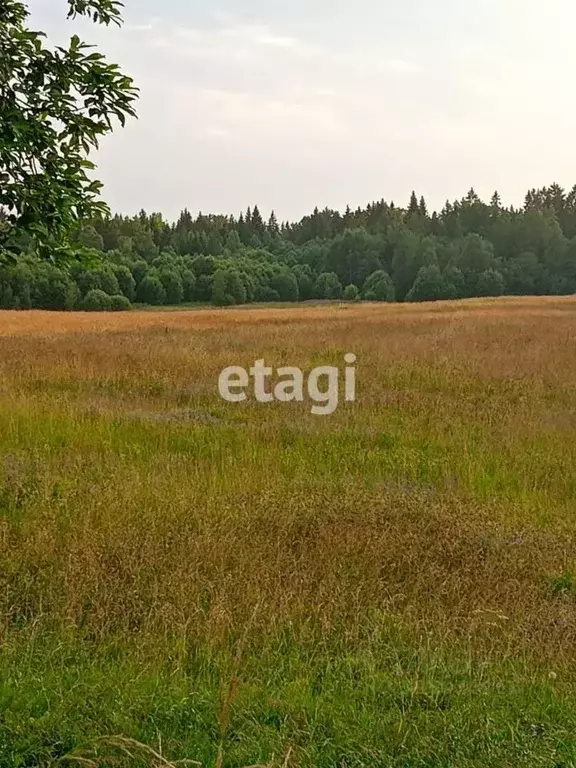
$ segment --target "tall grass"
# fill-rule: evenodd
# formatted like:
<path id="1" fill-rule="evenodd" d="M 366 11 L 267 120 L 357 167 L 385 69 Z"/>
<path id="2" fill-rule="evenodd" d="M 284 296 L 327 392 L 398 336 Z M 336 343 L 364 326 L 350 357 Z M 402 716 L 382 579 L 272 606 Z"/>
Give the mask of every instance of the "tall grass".
<path id="1" fill-rule="evenodd" d="M 520 299 L 416 306 L 337 306 L 91 316 L 41 313 L 0 313 L 0 766 L 99 765 L 175 765 L 184 759 L 208 766 L 575 766 L 576 511 L 576 300 Z M 348 351 L 358 355 L 358 401 L 323 419 L 310 415 L 310 404 L 225 404 L 217 394 L 219 370 L 263 358 L 272 366 L 339 364 Z"/>

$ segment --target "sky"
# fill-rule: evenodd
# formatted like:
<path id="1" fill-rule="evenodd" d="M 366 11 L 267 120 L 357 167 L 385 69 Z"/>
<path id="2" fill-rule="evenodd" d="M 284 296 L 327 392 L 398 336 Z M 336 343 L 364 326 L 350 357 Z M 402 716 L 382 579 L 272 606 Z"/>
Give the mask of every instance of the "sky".
<path id="1" fill-rule="evenodd" d="M 576 182 L 576 101 L 573 94 L 573 40 L 576 23 L 575 0 L 313 0 L 125 0 L 124 27 L 116 29 L 66 21 L 66 0 L 30 0 L 31 26 L 46 31 L 51 42 L 62 43 L 75 33 L 94 44 L 135 79 L 140 90 L 139 119 L 104 139 L 96 160 L 105 198 L 115 212 L 159 211 L 172 221 L 184 207 L 194 212 L 235 214 L 257 203 L 264 214 L 274 209 L 280 219 L 298 219 L 316 207 L 353 208 L 381 198 L 406 206 L 412 189 L 425 197 L 431 210 L 465 195 L 472 186 L 486 199 L 497 189 L 506 203 L 521 204 L 527 189 L 557 182 L 570 189 Z"/>

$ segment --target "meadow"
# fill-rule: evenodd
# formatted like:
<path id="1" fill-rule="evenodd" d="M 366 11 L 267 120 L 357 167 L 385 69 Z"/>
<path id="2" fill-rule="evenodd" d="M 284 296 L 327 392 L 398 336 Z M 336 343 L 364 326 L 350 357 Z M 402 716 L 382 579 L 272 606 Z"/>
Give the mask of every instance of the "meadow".
<path id="1" fill-rule="evenodd" d="M 539 298 L 387 305 L 366 304 L 107 314 L 0 312 L 0 767 L 201 765 L 211 768 L 393 768 L 576 767 L 576 298 Z M 312 416 L 309 403 L 224 403 L 217 393 L 219 371 L 263 358 L 273 367 L 339 365 L 349 351 L 357 356 L 358 398 L 327 417 Z"/>

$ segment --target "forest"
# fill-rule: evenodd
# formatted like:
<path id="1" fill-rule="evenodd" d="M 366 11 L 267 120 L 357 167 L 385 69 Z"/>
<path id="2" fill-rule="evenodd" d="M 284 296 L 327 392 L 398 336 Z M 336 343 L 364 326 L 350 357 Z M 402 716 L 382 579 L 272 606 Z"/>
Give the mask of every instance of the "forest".
<path id="1" fill-rule="evenodd" d="M 38 259 L 24 241 L 20 245 L 20 257 L 12 263 L 0 264 L 0 309 L 99 310 L 126 310 L 135 304 L 153 306 L 204 303 L 222 306 L 252 303 L 324 300 L 414 302 L 508 295 L 566 295 L 576 293 L 576 185 L 569 193 L 556 183 L 548 187 L 529 191 L 521 208 L 505 207 L 496 192 L 489 202 L 482 201 L 473 189 L 461 200 L 446 204 L 440 213 L 430 213 L 425 199 L 413 192 L 407 208 L 382 201 L 342 213 L 329 209 L 315 210 L 297 223 L 279 222 L 274 212 L 266 219 L 256 205 L 238 216 L 196 215 L 184 210 L 176 223 L 169 223 L 161 214 L 142 211 L 135 217 L 115 215 L 78 225 L 71 236 L 75 258 Z"/>

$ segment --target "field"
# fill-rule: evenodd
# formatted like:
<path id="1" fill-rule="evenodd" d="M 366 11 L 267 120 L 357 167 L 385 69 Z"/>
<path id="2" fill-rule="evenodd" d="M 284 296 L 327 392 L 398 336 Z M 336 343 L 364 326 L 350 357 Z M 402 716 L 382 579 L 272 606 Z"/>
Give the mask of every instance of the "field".
<path id="1" fill-rule="evenodd" d="M 576 304 L 575 298 L 490 300 L 428 305 L 366 305 L 98 315 L 0 312 L 0 766 L 170 766 L 184 760 L 212 768 L 296 768 L 567 767 L 576 765 Z M 309 403 L 224 403 L 217 393 L 218 374 L 224 367 L 264 358 L 271 366 L 339 366 L 349 351 L 357 355 L 358 399 L 325 418 L 311 415 Z"/>

